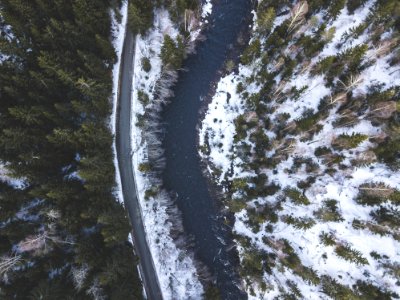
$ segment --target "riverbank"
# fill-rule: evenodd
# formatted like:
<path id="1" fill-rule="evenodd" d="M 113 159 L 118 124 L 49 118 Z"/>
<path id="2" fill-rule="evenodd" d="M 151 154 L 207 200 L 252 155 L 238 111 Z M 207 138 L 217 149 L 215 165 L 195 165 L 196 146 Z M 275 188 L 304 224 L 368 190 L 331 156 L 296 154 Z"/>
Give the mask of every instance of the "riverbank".
<path id="1" fill-rule="evenodd" d="M 166 10 L 157 10 L 155 16 L 153 27 L 145 36 L 138 36 L 135 57 L 135 68 L 132 93 L 132 145 L 133 153 L 132 158 L 137 185 L 148 242 L 156 265 L 156 269 L 164 295 L 165 299 L 201 299 L 204 289 L 200 281 L 207 277 L 206 272 L 201 265 L 196 262 L 191 251 L 189 242 L 185 236 L 182 228 L 180 213 L 168 193 L 162 189 L 162 184 L 158 175 L 159 170 L 163 168 L 163 163 L 161 145 L 155 134 L 159 133 L 158 120 L 158 114 L 168 99 L 170 87 L 177 75 L 173 72 L 164 73 L 160 53 L 166 34 L 175 41 L 180 34 Z M 207 16 L 211 8 L 209 0 L 201 13 L 188 13 L 186 26 L 191 33 L 187 42 L 189 49 L 193 49 L 194 45 L 200 34 L 202 25 L 195 15 Z"/>

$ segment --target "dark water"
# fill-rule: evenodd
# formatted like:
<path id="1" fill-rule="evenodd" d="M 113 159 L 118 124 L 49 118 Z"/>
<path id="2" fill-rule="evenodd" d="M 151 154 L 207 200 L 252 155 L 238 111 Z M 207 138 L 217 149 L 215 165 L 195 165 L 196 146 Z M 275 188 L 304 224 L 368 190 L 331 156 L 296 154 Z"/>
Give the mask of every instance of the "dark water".
<path id="1" fill-rule="evenodd" d="M 182 212 L 185 231 L 195 238 L 196 252 L 201 261 L 207 265 L 215 277 L 223 299 L 246 299 L 246 295 L 235 284 L 238 278 L 234 270 L 238 266 L 237 256 L 233 251 L 229 251 L 228 246 L 232 243 L 231 232 L 217 216 L 218 210 L 208 191 L 206 179 L 202 175 L 196 147 L 197 139 L 196 125 L 198 125 L 199 111 L 203 103 L 199 100 L 210 91 L 211 83 L 216 80 L 218 71 L 222 68 L 227 55 L 237 39 L 240 31 L 245 26 L 249 25 L 249 19 L 252 6 L 252 0 L 216 0 L 214 4 L 210 27 L 205 33 L 207 40 L 197 45 L 197 53 L 188 58 L 184 66 L 189 71 L 180 74 L 180 79 L 174 89 L 175 95 L 170 104 L 163 113 L 163 120 L 166 124 L 166 134 L 164 144 L 167 162 L 164 178 L 165 188 L 178 194 L 178 206 Z"/>

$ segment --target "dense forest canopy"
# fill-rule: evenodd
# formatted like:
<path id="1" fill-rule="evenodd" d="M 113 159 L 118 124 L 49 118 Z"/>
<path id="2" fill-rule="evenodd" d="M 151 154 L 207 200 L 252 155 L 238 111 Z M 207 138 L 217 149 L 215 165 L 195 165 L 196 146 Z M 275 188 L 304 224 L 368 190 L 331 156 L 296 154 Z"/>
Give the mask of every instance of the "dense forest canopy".
<path id="1" fill-rule="evenodd" d="M 138 276 L 131 244 L 126 240 L 130 229 L 124 209 L 116 200 L 114 194 L 115 176 L 112 147 L 113 138 L 109 126 L 109 116 L 111 112 L 112 67 L 117 58 L 111 43 L 111 13 L 113 9 L 117 16 L 121 1 L 96 0 L 51 1 L 47 0 L 26 1 L 22 0 L 2 0 L 0 4 L 0 27 L 0 160 L 12 177 L 24 179 L 23 188 L 17 188 L 7 182 L 0 182 L 0 298 L 5 299 L 104 299 L 138 299 L 142 297 L 142 289 Z"/>

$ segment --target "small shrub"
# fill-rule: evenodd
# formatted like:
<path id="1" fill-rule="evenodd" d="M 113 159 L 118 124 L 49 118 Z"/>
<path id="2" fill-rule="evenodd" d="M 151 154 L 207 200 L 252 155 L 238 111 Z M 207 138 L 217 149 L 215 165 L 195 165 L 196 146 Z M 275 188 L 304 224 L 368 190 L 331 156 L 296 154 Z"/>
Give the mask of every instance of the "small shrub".
<path id="1" fill-rule="evenodd" d="M 355 10 L 359 8 L 359 7 L 363 5 L 368 1 L 366 0 L 348 0 L 347 3 L 347 8 L 350 14 L 353 14 Z"/>
<path id="2" fill-rule="evenodd" d="M 141 163 L 140 165 L 139 163 L 138 170 L 143 173 L 147 173 L 151 171 L 152 169 L 151 164 L 149 163 Z"/>
<path id="3" fill-rule="evenodd" d="M 285 195 L 291 199 L 291 201 L 297 204 L 305 205 L 309 205 L 310 203 L 309 199 L 305 196 L 298 190 L 295 188 L 286 188 L 284 191 Z"/>
<path id="4" fill-rule="evenodd" d="M 345 7 L 346 1 L 347 0 L 334 0 L 336 1 L 331 1 L 331 5 L 329 6 L 327 14 L 329 18 L 333 19 L 334 21 L 339 15 L 341 10 Z"/>
<path id="5" fill-rule="evenodd" d="M 373 285 L 367 282 L 361 280 L 357 280 L 356 286 L 352 286 L 359 295 L 361 299 L 373 299 L 386 300 L 390 300 L 395 298 L 399 298 L 394 292 L 390 292 L 382 290 L 381 288 Z"/>
<path id="6" fill-rule="evenodd" d="M 296 120 L 296 124 L 298 128 L 302 131 L 307 131 L 309 130 L 316 125 L 319 120 L 321 116 L 317 113 L 314 114 L 312 110 L 311 111 L 307 111 L 303 114 L 304 116 L 303 118 Z"/>
<path id="7" fill-rule="evenodd" d="M 148 95 L 145 91 L 139 90 L 138 91 L 138 99 L 140 103 L 144 106 L 147 106 L 149 104 L 150 100 Z"/>
<path id="8" fill-rule="evenodd" d="M 271 30 L 276 17 L 276 13 L 274 8 L 270 7 L 263 11 L 257 11 L 258 18 L 257 19 L 258 31 L 263 35 L 269 34 Z"/>
<path id="9" fill-rule="evenodd" d="M 248 250 L 244 253 L 243 258 L 241 264 L 241 272 L 240 272 L 242 276 L 249 276 L 257 278 L 259 280 L 261 279 L 264 272 L 263 269 L 263 258 L 264 254 L 259 250 L 255 248 L 253 248 Z"/>
<path id="10" fill-rule="evenodd" d="M 245 90 L 244 86 L 242 82 L 240 82 L 237 84 L 236 91 L 239 95 L 241 93 Z"/>
<path id="11" fill-rule="evenodd" d="M 314 152 L 314 155 L 318 157 L 321 156 L 332 153 L 332 150 L 330 148 L 323 146 L 316 148 Z"/>
<path id="12" fill-rule="evenodd" d="M 247 131 L 249 128 L 244 115 L 241 115 L 237 117 L 234 122 L 235 126 L 235 131 L 236 133 L 234 137 L 234 142 L 238 142 L 245 139 L 247 135 Z"/>
<path id="13" fill-rule="evenodd" d="M 373 151 L 364 151 L 366 152 L 359 153 L 355 158 L 351 160 L 351 164 L 354 166 L 367 166 L 373 163 L 378 159 Z"/>
<path id="14" fill-rule="evenodd" d="M 315 163 L 311 157 L 304 157 L 296 156 L 293 160 L 293 164 L 291 168 L 292 173 L 293 172 L 297 172 L 298 169 L 302 168 L 303 165 L 305 165 L 305 171 L 308 173 L 312 173 L 318 171 L 320 167 L 317 163 Z"/>
<path id="15" fill-rule="evenodd" d="M 312 176 L 308 176 L 306 180 L 297 182 L 297 186 L 298 188 L 303 190 L 308 189 L 308 188 L 312 186 L 311 185 L 315 183 L 316 179 L 316 177 Z"/>
<path id="16" fill-rule="evenodd" d="M 361 300 L 361 298 L 356 295 L 352 290 L 352 289 L 344 285 L 340 284 L 334 279 L 327 275 L 323 275 L 321 278 L 322 287 L 322 291 L 330 297 L 335 300 Z"/>
<path id="17" fill-rule="evenodd" d="M 147 72 L 147 73 L 151 71 L 151 66 L 152 68 L 151 64 L 150 59 L 146 57 L 143 57 L 141 60 L 141 64 L 144 71 Z"/>
<path id="18" fill-rule="evenodd" d="M 318 62 L 315 66 L 312 72 L 314 74 L 324 74 L 328 72 L 332 67 L 332 66 L 336 60 L 336 56 L 327 56 Z"/>
<path id="19" fill-rule="evenodd" d="M 159 192 L 159 188 L 157 187 L 151 187 L 151 188 L 146 190 L 144 196 L 145 200 L 150 200 L 148 199 L 153 198 L 157 196 Z"/>
<path id="20" fill-rule="evenodd" d="M 338 203 L 337 201 L 333 199 L 328 199 L 330 200 L 325 200 L 322 207 L 313 213 L 319 219 L 325 222 L 340 222 L 344 220 L 341 216 L 338 210 Z"/>
<path id="21" fill-rule="evenodd" d="M 357 202 L 364 205 L 369 205 L 371 206 L 382 203 L 388 200 L 394 199 L 396 198 L 395 194 L 396 190 L 388 186 L 383 183 L 368 183 L 360 185 L 359 190 L 359 194 L 357 198 Z"/>
<path id="22" fill-rule="evenodd" d="M 282 218 L 285 223 L 286 223 L 293 226 L 294 228 L 299 229 L 305 230 L 309 229 L 315 225 L 316 223 L 312 218 L 306 217 L 301 217 L 297 218 L 290 216 L 286 215 Z"/>
<path id="23" fill-rule="evenodd" d="M 353 249 L 352 249 L 350 245 L 337 245 L 335 249 L 335 253 L 339 256 L 348 261 L 354 262 L 358 265 L 365 265 L 369 264 L 367 259 L 363 257 L 361 252 L 357 250 Z"/>
<path id="24" fill-rule="evenodd" d="M 236 178 L 232 181 L 231 190 L 232 192 L 243 191 L 247 188 L 248 182 L 248 178 Z"/>
<path id="25" fill-rule="evenodd" d="M 307 267 L 302 267 L 298 274 L 304 281 L 315 286 L 319 285 L 320 283 L 320 279 L 316 272 L 316 271 L 311 268 Z"/>
<path id="26" fill-rule="evenodd" d="M 175 70 L 179 69 L 182 65 L 183 61 L 185 57 L 185 46 L 181 36 L 178 36 L 176 42 L 168 35 L 164 35 L 164 42 L 161 49 L 160 57 L 162 60 L 164 68 Z"/>
<path id="27" fill-rule="evenodd" d="M 227 60 L 225 64 L 225 68 L 228 73 L 231 73 L 235 67 L 235 62 L 232 60 Z"/>
<path id="28" fill-rule="evenodd" d="M 393 229 L 399 228 L 400 224 L 400 210 L 397 206 L 389 205 L 385 205 L 387 206 L 382 206 L 370 213 L 370 214 L 375 221 L 379 224 L 384 226 L 388 226 L 388 228 Z"/>
<path id="29" fill-rule="evenodd" d="M 347 149 L 351 149 L 356 147 L 361 143 L 367 139 L 369 137 L 366 135 L 357 133 L 353 133 L 352 135 L 343 134 L 339 135 L 336 139 L 333 140 L 332 145 L 334 149 L 340 150 Z"/>
<path id="30" fill-rule="evenodd" d="M 334 235 L 329 233 L 322 232 L 319 236 L 320 239 L 322 243 L 326 246 L 332 246 L 336 245 L 336 241 Z"/>
<path id="31" fill-rule="evenodd" d="M 261 53 L 261 43 L 259 39 L 256 39 L 249 44 L 249 45 L 244 51 L 241 57 L 241 63 L 245 65 L 247 65 L 259 57 L 260 57 Z"/>
<path id="32" fill-rule="evenodd" d="M 396 140 L 386 139 L 386 140 L 378 145 L 378 147 L 374 149 L 374 151 L 379 161 L 387 164 L 390 168 L 395 170 L 399 169 L 400 165 L 400 140 Z"/>
<path id="33" fill-rule="evenodd" d="M 135 125 L 140 128 L 143 128 L 144 127 L 146 123 L 146 119 L 144 113 L 143 115 L 141 114 L 137 114 L 136 113 L 137 121 Z"/>
<path id="34" fill-rule="evenodd" d="M 149 1 L 141 1 L 144 2 L 140 4 L 138 3 L 129 3 L 128 8 L 128 25 L 130 29 L 134 34 L 139 34 L 137 33 L 143 34 L 151 27 L 154 17 L 152 3 Z"/>

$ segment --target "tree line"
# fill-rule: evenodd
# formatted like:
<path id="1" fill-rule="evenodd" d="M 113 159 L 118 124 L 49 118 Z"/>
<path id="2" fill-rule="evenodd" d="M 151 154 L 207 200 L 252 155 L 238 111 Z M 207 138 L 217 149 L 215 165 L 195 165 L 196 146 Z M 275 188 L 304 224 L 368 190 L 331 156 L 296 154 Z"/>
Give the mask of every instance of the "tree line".
<path id="1" fill-rule="evenodd" d="M 111 70 L 117 58 L 112 44 L 110 10 L 117 12 L 122 0 L 31 0 L 2 0 L 0 4 L 0 60 L 0 160 L 13 177 L 24 179 L 25 188 L 17 188 L 6 182 L 0 182 L 0 299 L 142 299 L 142 288 L 136 269 L 137 260 L 127 239 L 130 228 L 126 213 L 115 197 L 115 174 L 112 149 L 113 137 L 109 127 L 109 117 L 112 109 L 111 96 L 112 89 Z"/>

